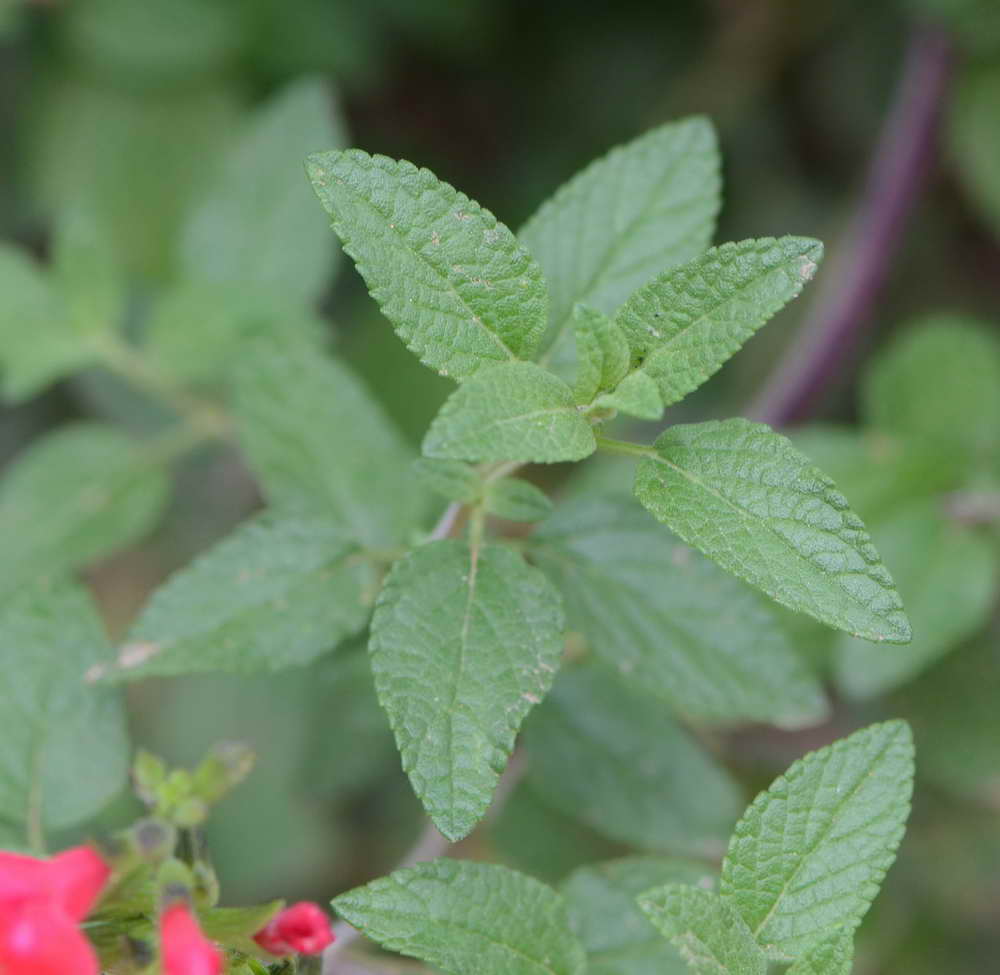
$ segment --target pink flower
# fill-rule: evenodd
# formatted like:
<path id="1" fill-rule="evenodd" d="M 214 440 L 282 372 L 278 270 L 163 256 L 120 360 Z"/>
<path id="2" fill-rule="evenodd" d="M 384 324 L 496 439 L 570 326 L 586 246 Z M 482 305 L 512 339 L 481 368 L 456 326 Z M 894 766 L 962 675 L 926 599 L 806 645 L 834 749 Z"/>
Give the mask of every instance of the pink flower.
<path id="1" fill-rule="evenodd" d="M 164 975 L 220 975 L 223 968 L 222 956 L 211 941 L 205 937 L 186 903 L 179 901 L 170 905 L 161 915 L 160 922 L 161 944 L 161 961 Z"/>
<path id="2" fill-rule="evenodd" d="M 5 975 L 98 975 L 98 962 L 92 947 L 78 927 L 96 902 L 110 874 L 110 869 L 92 848 L 76 847 L 48 860 L 8 853 L 0 853 L 0 971 Z"/>
<path id="3" fill-rule="evenodd" d="M 275 955 L 302 954 L 318 954 L 335 940 L 328 916 L 317 904 L 310 902 L 299 902 L 283 910 L 253 937 L 256 943 L 266 951 Z"/>

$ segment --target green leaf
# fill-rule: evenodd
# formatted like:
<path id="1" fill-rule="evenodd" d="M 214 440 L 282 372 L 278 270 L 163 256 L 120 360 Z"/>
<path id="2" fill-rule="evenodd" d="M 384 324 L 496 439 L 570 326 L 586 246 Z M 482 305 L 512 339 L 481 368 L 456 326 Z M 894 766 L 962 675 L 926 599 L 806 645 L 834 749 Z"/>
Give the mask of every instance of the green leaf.
<path id="1" fill-rule="evenodd" d="M 943 654 L 953 649 L 988 623 L 997 592 L 998 574 L 994 550 L 986 537 L 945 518 L 938 502 L 926 501 L 902 509 L 873 532 L 880 551 L 893 570 L 907 605 L 911 607 L 914 640 L 906 647 L 886 646 L 878 648 L 843 635 L 836 645 L 835 669 L 839 686 L 850 696 L 861 698 L 883 693 L 909 680 Z"/>
<path id="2" fill-rule="evenodd" d="M 241 445 L 268 498 L 276 507 L 297 510 L 308 508 L 325 517 L 338 518 L 353 537 L 372 547 L 388 547 L 404 541 L 423 513 L 426 501 L 423 492 L 410 487 L 400 491 L 398 475 L 412 460 L 412 452 L 364 385 L 339 361 L 319 355 L 306 344 L 262 339 L 245 348 L 236 375 L 236 411 Z"/>
<path id="3" fill-rule="evenodd" d="M 630 349 L 623 333 L 608 316 L 585 305 L 578 304 L 573 307 L 573 322 L 577 351 L 578 365 L 573 394 L 579 403 L 589 403 L 599 391 L 616 387 L 628 370 L 630 362 Z"/>
<path id="4" fill-rule="evenodd" d="M 353 150 L 310 155 L 307 169 L 320 200 L 333 219 L 332 224 L 382 310 L 410 349 L 426 364 L 460 381 L 488 365 L 533 357 L 545 327 L 546 291 L 540 268 L 527 251 L 491 213 L 427 171 L 407 163 Z"/>
<path id="5" fill-rule="evenodd" d="M 957 317 L 926 318 L 907 330 L 871 367 L 863 387 L 863 407 L 869 422 L 880 431 L 926 440 L 949 455 L 957 451 L 975 461 L 1000 452 L 1000 340 L 975 321 Z"/>
<path id="6" fill-rule="evenodd" d="M 288 305 L 307 307 L 320 297 L 330 278 L 336 250 L 301 170 L 301 160 L 312 150 L 345 142 L 330 86 L 315 77 L 291 83 L 256 111 L 227 155 L 212 186 L 181 231 L 180 264 L 187 279 L 234 284 L 268 294 L 278 294 Z"/>
<path id="7" fill-rule="evenodd" d="M 663 415 L 664 406 L 659 387 L 654 379 L 646 372 L 638 370 L 627 376 L 613 392 L 601 395 L 595 401 L 595 407 L 612 408 L 619 412 L 645 420 L 657 420 Z"/>
<path id="8" fill-rule="evenodd" d="M 789 440 L 764 425 L 739 419 L 673 426 L 657 439 L 654 451 L 640 461 L 635 480 L 635 495 L 656 517 L 727 570 L 751 583 L 782 604 L 867 640 L 906 643 L 912 635 L 896 589 L 864 527 L 830 479 L 798 452 Z"/>
<path id="9" fill-rule="evenodd" d="M 443 834 L 454 841 L 468 834 L 485 812 L 522 720 L 550 687 L 563 647 L 563 617 L 560 598 L 542 574 L 509 549 L 493 545 L 473 553 L 465 542 L 444 539 L 415 549 L 394 566 L 379 596 L 371 629 L 370 650 L 379 698 L 389 716 L 408 776 L 432 819 Z"/>
<path id="10" fill-rule="evenodd" d="M 460 461 L 425 458 L 416 458 L 411 467 L 418 480 L 430 491 L 449 500 L 455 500 L 464 503 L 473 503 L 479 500 L 483 490 L 482 479 L 476 470 L 469 465 Z"/>
<path id="11" fill-rule="evenodd" d="M 771 607 L 745 586 L 678 541 L 674 535 L 653 523 L 634 500 L 623 496 L 578 497 L 561 503 L 552 517 L 531 537 L 531 556 L 563 592 L 571 628 L 580 631 L 594 651 L 629 680 L 667 700 L 675 711 L 698 718 L 725 722 L 766 721 L 785 726 L 799 726 L 822 720 L 827 710 L 823 692 L 794 651 Z"/>
<path id="12" fill-rule="evenodd" d="M 669 884 L 645 893 L 637 899 L 640 907 L 661 933 L 671 941 L 688 964 L 689 971 L 701 975 L 767 975 L 767 960 L 733 906 L 710 891 L 680 884 Z"/>
<path id="13" fill-rule="evenodd" d="M 111 427 L 95 423 L 77 423 L 43 437 L 18 456 L 0 483 L 0 534 L 5 540 L 4 572 L 0 577 L 0 594 L 43 575 L 50 575 L 87 565 L 140 539 L 153 528 L 167 499 L 170 484 L 163 470 L 128 436 Z"/>
<path id="14" fill-rule="evenodd" d="M 587 975 L 684 975 L 688 970 L 680 955 L 652 926 L 637 905 L 636 897 L 654 887 L 674 883 L 711 887 L 715 883 L 712 874 L 703 864 L 677 859 L 646 857 L 631 857 L 578 868 L 561 887 L 568 906 L 571 926 L 580 939 L 588 956 Z"/>
<path id="15" fill-rule="evenodd" d="M 995 235 L 1000 236 L 1000 175 L 997 170 L 997 161 L 1000 156 L 1000 134 L 996 125 L 995 109 L 1000 92 L 1000 64 L 994 59 L 964 63 L 950 111 L 948 137 L 952 156 L 959 176 L 977 212 L 990 224 Z M 975 11 L 969 19 L 976 36 L 982 36 L 983 12 Z M 1000 38 L 1000 19 L 995 8 L 989 12 L 994 18 L 995 37 Z"/>
<path id="16" fill-rule="evenodd" d="M 528 781 L 541 798 L 555 809 L 585 823 L 608 837 L 649 850 L 718 855 L 743 804 L 738 789 L 724 771 L 671 719 L 657 699 L 634 687 L 624 685 L 602 666 L 584 665 L 567 670 L 560 676 L 548 698 L 526 725 L 525 740 L 530 760 Z"/>
<path id="17" fill-rule="evenodd" d="M 657 383 L 665 407 L 671 405 L 705 382 L 769 319 L 799 293 L 814 274 L 823 253 L 822 243 L 807 238 L 785 237 L 726 243 L 679 267 L 665 272 L 633 294 L 618 311 L 615 320 L 629 342 L 634 362 Z"/>
<path id="18" fill-rule="evenodd" d="M 68 827 L 97 813 L 125 784 L 128 768 L 128 745 L 121 693 L 115 688 L 89 686 L 83 678 L 88 669 L 107 660 L 112 653 L 96 610 L 86 592 L 73 581 L 43 581 L 22 589 L 0 602 L 0 636 L 5 674 L 0 693 L 0 846 L 38 846 L 44 830 Z"/>
<path id="19" fill-rule="evenodd" d="M 553 512 L 553 503 L 544 492 L 533 484 L 522 479 L 510 477 L 505 477 L 493 481 L 488 484 L 483 503 L 486 511 L 504 519 L 521 522 L 535 522 L 543 520 Z"/>
<path id="20" fill-rule="evenodd" d="M 719 157 L 714 130 L 707 118 L 695 117 L 660 126 L 628 144 L 616 148 L 578 174 L 545 203 L 523 228 L 519 235 L 542 265 L 550 291 L 548 346 L 552 346 L 553 363 L 573 360 L 572 325 L 573 306 L 581 301 L 609 315 L 637 288 L 665 269 L 692 259 L 709 245 L 720 203 Z"/>
<path id="21" fill-rule="evenodd" d="M 266 904 L 243 907 L 212 907 L 199 912 L 199 924 L 208 939 L 224 943 L 228 948 L 234 948 L 247 953 L 257 954 L 261 950 L 252 940 L 254 934 L 258 932 L 284 907 L 284 901 L 277 900 Z"/>
<path id="22" fill-rule="evenodd" d="M 577 409 L 571 389 L 561 379 L 534 363 L 519 362 L 497 366 L 480 372 L 453 392 L 433 422 L 424 440 L 423 451 L 426 456 L 474 461 L 518 461 L 543 463 L 580 460 L 592 453 L 596 446 L 591 426 Z"/>
<path id="23" fill-rule="evenodd" d="M 441 859 L 402 870 L 335 898 L 333 906 L 342 917 L 384 947 L 427 962 L 448 975 L 583 975 L 586 967 L 583 949 L 570 930 L 564 900 L 551 888 L 524 875 L 496 865 Z"/>
<path id="24" fill-rule="evenodd" d="M 199 557 L 156 591 L 129 633 L 118 659 L 125 676 L 131 678 L 210 671 L 253 672 L 307 663 L 362 628 L 369 617 L 362 595 L 364 568 L 347 560 L 354 547 L 335 522 L 305 515 L 264 512 L 238 528 L 235 533 Z"/>
<path id="25" fill-rule="evenodd" d="M 736 827 L 722 870 L 720 889 L 722 896 L 735 906 L 769 956 L 779 959 L 793 959 L 835 934 L 850 932 L 857 926 L 879 889 L 903 835 L 910 806 L 913 775 L 913 744 L 909 726 L 900 720 L 873 725 L 797 761 L 765 791 L 756 798 Z"/>
<path id="26" fill-rule="evenodd" d="M 850 932 L 834 935 L 812 948 L 789 968 L 786 975 L 850 975 L 853 961 L 853 940 Z"/>

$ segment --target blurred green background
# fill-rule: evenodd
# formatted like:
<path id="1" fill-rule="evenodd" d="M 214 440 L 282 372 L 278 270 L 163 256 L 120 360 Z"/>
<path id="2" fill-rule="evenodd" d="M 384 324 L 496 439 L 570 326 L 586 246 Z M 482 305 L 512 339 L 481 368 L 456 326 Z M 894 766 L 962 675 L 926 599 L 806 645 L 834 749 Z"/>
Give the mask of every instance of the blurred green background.
<path id="1" fill-rule="evenodd" d="M 881 353 L 928 315 L 961 315 L 995 342 L 1000 321 L 1000 4 L 995 0 L 620 0 L 615 4 L 478 0 L 4 0 L 0 9 L 0 235 L 44 263 L 53 253 L 54 228 L 71 212 L 95 216 L 126 287 L 125 326 L 139 336 L 162 298 L 187 280 L 181 239 L 191 213 L 227 170 L 227 158 L 261 108 L 301 83 L 322 91 L 327 124 L 316 145 L 264 131 L 274 167 L 299 174 L 304 152 L 341 142 L 424 164 L 516 227 L 564 180 L 605 150 L 671 118 L 706 112 L 718 125 L 725 163 L 725 201 L 717 240 L 794 233 L 825 239 L 830 254 L 816 287 L 850 254 L 836 246 L 856 212 L 915 25 L 931 22 L 949 38 L 955 65 L 943 102 L 935 159 L 866 330 L 810 418 L 842 429 L 805 431 L 802 442 L 859 507 L 885 505 L 885 442 L 857 431 L 861 381 Z M 238 736 L 258 747 L 259 769 L 214 818 L 211 844 L 230 904 L 274 896 L 326 898 L 391 868 L 422 827 L 420 811 L 403 776 L 359 646 L 316 665 L 274 677 L 155 680 L 130 689 L 133 738 L 175 761 L 194 761 L 214 739 Z M 992 560 L 969 585 L 989 578 L 976 626 L 940 637 L 919 674 L 891 677 L 871 688 L 841 678 L 830 724 L 802 733 L 742 728 L 712 741 L 753 792 L 805 750 L 880 716 L 904 716 L 915 722 L 920 780 L 909 835 L 882 897 L 862 931 L 856 972 L 979 973 L 994 970 L 1000 950 L 1000 632 L 995 611 L 996 511 L 981 531 L 993 540 Z M 88 574 L 114 635 L 121 634 L 152 587 L 254 510 L 260 500 L 235 451 L 199 451 L 180 467 L 165 519 L 150 537 L 94 567 Z M 336 274 L 331 233 L 308 323 L 365 376 L 407 435 L 417 442 L 450 387 L 406 352 L 346 261 Z M 556 881 L 577 864 L 625 850 L 550 808 L 528 785 L 519 788 L 496 824 L 478 832 L 465 849 Z M 77 417 L 106 416 L 142 433 L 161 422 L 154 408 L 108 372 L 89 369 L 21 397 L 0 418 L 0 458 L 7 460 L 41 434 Z M 718 377 L 672 413 L 673 420 L 742 413 L 816 301 L 809 293 L 758 336 Z M 177 354 L 195 360 L 211 344 L 212 308 L 197 296 L 172 311 L 186 323 Z M 889 526 L 880 545 L 894 574 L 893 531 L 900 562 L 944 559 L 934 539 L 912 547 L 927 521 Z M 809 625 L 797 626 L 800 650 L 826 669 L 832 637 Z M 1000 463 L 982 476 L 982 494 L 995 497 Z M 918 478 L 949 462 L 941 453 Z"/>

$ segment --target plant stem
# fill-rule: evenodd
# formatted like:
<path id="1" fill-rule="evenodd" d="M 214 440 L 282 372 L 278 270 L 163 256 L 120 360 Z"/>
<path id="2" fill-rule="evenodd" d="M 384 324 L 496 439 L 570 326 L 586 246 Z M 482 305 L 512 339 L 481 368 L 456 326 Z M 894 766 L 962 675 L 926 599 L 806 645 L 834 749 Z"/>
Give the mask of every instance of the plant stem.
<path id="1" fill-rule="evenodd" d="M 933 26 L 920 26 L 912 34 L 895 103 L 885 123 L 869 173 L 867 185 L 850 232 L 840 246 L 839 262 L 829 276 L 811 315 L 748 411 L 753 417 L 776 427 L 804 418 L 841 369 L 871 317 L 901 241 L 908 216 L 915 207 L 934 158 L 937 126 L 951 73 L 952 51 L 947 34 Z"/>
<path id="2" fill-rule="evenodd" d="M 652 447 L 627 441 L 622 441 L 596 434 L 595 437 L 598 449 L 608 453 L 627 456 L 637 457 L 656 456 L 656 450 Z"/>

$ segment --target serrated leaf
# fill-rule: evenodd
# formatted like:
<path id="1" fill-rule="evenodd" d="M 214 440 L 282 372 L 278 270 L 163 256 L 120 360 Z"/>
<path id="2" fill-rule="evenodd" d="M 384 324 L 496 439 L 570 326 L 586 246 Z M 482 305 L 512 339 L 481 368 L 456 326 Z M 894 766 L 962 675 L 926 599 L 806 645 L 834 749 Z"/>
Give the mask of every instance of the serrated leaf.
<path id="1" fill-rule="evenodd" d="M 619 310 L 614 320 L 628 340 L 634 362 L 656 382 L 665 407 L 677 402 L 712 376 L 749 338 L 789 301 L 797 296 L 816 271 L 823 249 L 820 242 L 806 238 L 782 237 L 723 244 L 681 266 L 664 273 L 634 293 Z"/>
<path id="2" fill-rule="evenodd" d="M 645 420 L 657 420 L 663 415 L 664 406 L 659 387 L 654 379 L 647 373 L 642 370 L 638 370 L 625 377 L 613 392 L 603 394 L 596 399 L 594 406 L 614 409 L 619 412 Z"/>
<path id="3" fill-rule="evenodd" d="M 379 597 L 371 629 L 370 650 L 379 698 L 390 719 L 408 776 L 432 819 L 444 835 L 455 841 L 468 833 L 485 813 L 523 718 L 549 689 L 562 652 L 564 623 L 560 598 L 542 574 L 509 549 L 494 545 L 473 553 L 465 542 L 445 539 L 417 548 L 395 564 Z"/>
<path id="4" fill-rule="evenodd" d="M 107 660 L 112 653 L 95 608 L 86 592 L 74 582 L 62 580 L 34 583 L 5 598 L 0 606 L 0 638 L 4 677 L 0 692 L 0 846 L 24 847 L 38 840 L 44 829 L 68 827 L 98 812 L 125 784 L 128 767 L 128 744 L 121 692 L 114 688 L 89 686 L 83 679 L 88 669 Z"/>
<path id="5" fill-rule="evenodd" d="M 427 962 L 448 975 L 583 975 L 586 967 L 583 949 L 570 930 L 564 900 L 548 886 L 517 872 L 496 865 L 441 859 L 403 870 L 336 897 L 332 905 L 341 916 L 384 947 Z"/>
<path id="6" fill-rule="evenodd" d="M 774 958 L 793 959 L 835 934 L 852 932 L 866 912 L 897 852 L 910 808 L 913 774 L 913 744 L 909 726 L 900 720 L 873 725 L 798 760 L 764 792 L 759 795 L 736 826 L 722 870 L 720 893 L 736 907 L 762 947 Z"/>
<path id="7" fill-rule="evenodd" d="M 517 362 L 484 369 L 452 393 L 433 422 L 424 440 L 423 451 L 426 456 L 474 461 L 519 461 L 544 463 L 581 460 L 597 448 L 591 426 L 576 407 L 572 391 L 561 379 L 534 363 Z"/>
<path id="8" fill-rule="evenodd" d="M 638 287 L 664 269 L 694 258 L 709 245 L 720 201 L 719 159 L 714 130 L 708 119 L 695 117 L 663 125 L 608 153 L 580 172 L 539 209 L 518 234 L 542 265 L 550 291 L 548 344 L 554 366 L 574 360 L 571 326 L 573 306 L 581 301 L 609 315 Z"/>
<path id="9" fill-rule="evenodd" d="M 602 666 L 588 665 L 573 668 L 561 674 L 547 700 L 526 724 L 525 741 L 529 756 L 529 783 L 549 805 L 614 839 L 649 850 L 718 854 L 743 804 L 738 789 L 723 770 L 671 719 L 657 699 L 621 682 Z"/>
<path id="10" fill-rule="evenodd" d="M 531 556 L 563 592 L 571 628 L 582 632 L 592 650 L 629 680 L 668 701 L 676 712 L 723 722 L 766 721 L 794 727 L 822 720 L 827 710 L 822 690 L 795 652 L 773 611 L 751 590 L 684 545 L 668 531 L 655 525 L 632 498 L 608 494 L 596 497 L 578 497 L 562 502 L 553 516 L 531 538 Z"/>
<path id="11" fill-rule="evenodd" d="M 671 883 L 707 886 L 715 884 L 713 874 L 702 864 L 686 860 L 652 857 L 630 857 L 582 867 L 573 872 L 560 887 L 568 906 L 571 926 L 581 941 L 588 956 L 587 975 L 684 975 L 688 970 L 680 955 L 653 927 L 636 904 L 636 896 L 653 888 Z"/>
<path id="12" fill-rule="evenodd" d="M 765 425 L 739 419 L 673 426 L 657 439 L 654 452 L 640 460 L 635 479 L 635 495 L 656 517 L 727 570 L 751 583 L 782 604 L 867 640 L 906 643 L 912 635 L 895 586 L 862 524 L 831 480 L 799 453 L 788 440 Z"/>
<path id="13" fill-rule="evenodd" d="M 661 933 L 670 940 L 687 963 L 689 971 L 698 975 L 767 975 L 767 959 L 733 906 L 711 891 L 679 884 L 670 884 L 647 892 L 638 898 L 639 906 Z"/>
<path id="14" fill-rule="evenodd" d="M 888 564 L 892 566 L 901 592 L 911 610 L 914 637 L 909 645 L 876 647 L 843 635 L 835 643 L 835 670 L 839 686 L 850 696 L 861 698 L 884 693 L 914 677 L 937 658 L 960 645 L 988 622 L 997 593 L 998 578 L 996 554 L 987 538 L 944 517 L 939 502 L 926 501 L 898 510 L 892 518 L 873 529 L 875 541 Z"/>
<path id="15" fill-rule="evenodd" d="M 239 423 L 239 439 L 251 467 L 274 506 L 290 510 L 309 509 L 325 517 L 338 519 L 351 535 L 369 546 L 388 547 L 404 541 L 422 514 L 426 503 L 425 494 L 414 486 L 399 491 L 398 476 L 414 456 L 380 405 L 344 363 L 318 354 L 306 344 L 261 339 L 243 350 L 243 358 L 237 369 L 235 409 Z"/>
<path id="16" fill-rule="evenodd" d="M 577 372 L 574 387 L 574 395 L 579 403 L 589 403 L 600 390 L 615 388 L 627 372 L 630 362 L 630 351 L 624 335 L 611 319 L 603 313 L 582 304 L 576 304 L 573 309 L 573 322 L 577 353 Z"/>
<path id="17" fill-rule="evenodd" d="M 418 480 L 429 490 L 445 498 L 471 504 L 478 500 L 483 490 L 482 479 L 478 472 L 468 464 L 461 461 L 438 459 L 420 457 L 413 461 L 412 469 Z"/>
<path id="18" fill-rule="evenodd" d="M 484 506 L 486 511 L 501 518 L 521 522 L 538 522 L 548 517 L 553 511 L 553 503 L 544 492 L 533 484 L 520 478 L 505 477 L 489 482 L 484 499 Z"/>
<path id="19" fill-rule="evenodd" d="M 488 365 L 532 357 L 544 332 L 547 294 L 540 267 L 509 230 L 487 210 L 429 172 L 404 162 L 350 150 L 315 154 L 308 158 L 307 170 L 320 200 L 333 219 L 332 225 L 368 285 L 369 290 L 406 344 L 424 363 L 460 381 Z"/>
<path id="20" fill-rule="evenodd" d="M 213 184 L 190 216 L 181 234 L 180 263 L 186 279 L 243 286 L 260 294 L 274 294 L 291 306 L 307 308 L 321 296 L 334 266 L 336 246 L 316 208 L 300 163 L 308 153 L 323 147 L 342 145 L 345 141 L 335 101 L 328 85 L 317 78 L 296 81 L 284 88 L 254 113 L 223 162 Z"/>
<path id="21" fill-rule="evenodd" d="M 0 592 L 7 592 L 35 578 L 82 567 L 141 538 L 153 528 L 167 499 L 170 484 L 164 472 L 135 440 L 111 427 L 96 423 L 76 423 L 43 437 L 18 456 L 0 483 L 0 534 L 5 540 L 4 572 L 0 575 Z"/>
<path id="22" fill-rule="evenodd" d="M 850 975 L 853 961 L 853 940 L 850 932 L 834 935 L 812 948 L 788 969 L 786 975 Z"/>
<path id="23" fill-rule="evenodd" d="M 255 517 L 176 574 L 154 594 L 128 634 L 117 672 L 128 678 L 213 671 L 242 672 L 271 671 L 308 662 L 365 626 L 369 612 L 363 600 L 364 566 L 350 563 L 349 556 L 355 547 L 337 524 L 314 516 L 267 511 Z"/>

